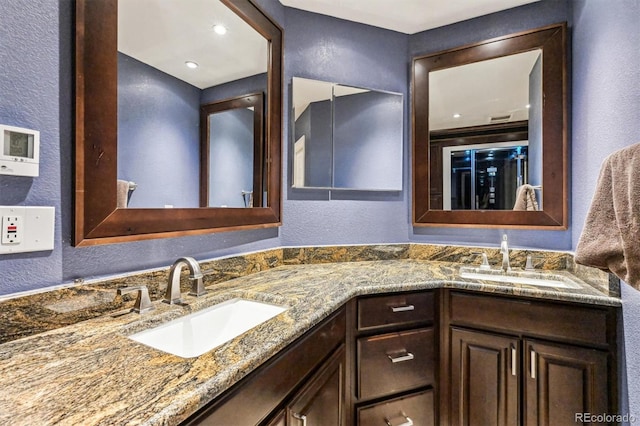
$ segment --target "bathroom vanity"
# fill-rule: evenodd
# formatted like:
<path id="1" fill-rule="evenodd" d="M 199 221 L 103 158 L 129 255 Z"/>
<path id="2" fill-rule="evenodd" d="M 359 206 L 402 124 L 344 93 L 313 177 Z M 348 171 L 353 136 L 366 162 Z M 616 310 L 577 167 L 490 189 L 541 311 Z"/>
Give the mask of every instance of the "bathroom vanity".
<path id="1" fill-rule="evenodd" d="M 570 255 L 551 253 L 535 267 L 567 269 L 552 273 L 571 276 L 580 288 L 559 288 L 461 278 L 460 269 L 471 256 L 469 249 L 429 246 L 400 245 L 347 248 L 286 249 L 262 255 L 274 260 L 269 270 L 212 283 L 205 272 L 207 295 L 198 298 L 184 294 L 183 305 L 170 305 L 155 301 L 153 311 L 141 315 L 130 311 L 134 299 L 125 296 L 119 309 L 88 320 L 0 344 L 0 367 L 3 371 L 0 421 L 16 424 L 111 424 L 115 423 L 166 424 L 313 424 L 318 414 L 335 413 L 329 424 L 443 424 L 464 423 L 472 416 L 488 424 L 519 424 L 545 418 L 558 425 L 576 412 L 618 412 L 618 350 L 616 346 L 616 326 L 621 300 L 604 290 L 609 277 L 566 265 Z M 175 356 L 134 341 L 129 336 L 235 298 L 287 306 L 287 310 L 218 347 L 192 359 Z M 148 282 L 153 300 L 167 278 L 156 272 L 130 278 L 132 282 Z M 223 259 L 202 266 L 206 272 L 242 263 L 241 259 Z M 512 268 L 523 268 L 525 252 L 512 251 Z M 496 249 L 487 249 L 492 266 L 500 255 Z M 19 301 L 4 301 L 5 312 L 15 308 Z M 48 304 L 60 299 L 65 293 L 51 292 Z M 103 292 L 108 283 L 93 286 Z M 244 257 L 254 262 L 261 254 Z"/>
<path id="2" fill-rule="evenodd" d="M 359 297 L 345 305 L 350 328 L 345 329 L 345 307 L 266 365 L 210 404 L 184 424 L 263 424 L 274 425 L 297 424 L 355 424 L 360 425 L 395 424 L 567 424 L 578 413 L 615 413 L 617 404 L 617 379 L 615 335 L 616 309 L 497 296 L 447 289 Z M 349 357 L 345 359 L 345 342 Z"/>

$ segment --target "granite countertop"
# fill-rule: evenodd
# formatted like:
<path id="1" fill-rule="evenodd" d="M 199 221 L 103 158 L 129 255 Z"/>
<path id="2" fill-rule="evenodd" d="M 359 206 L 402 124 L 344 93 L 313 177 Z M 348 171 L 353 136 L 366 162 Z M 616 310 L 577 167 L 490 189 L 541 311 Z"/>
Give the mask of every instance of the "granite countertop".
<path id="1" fill-rule="evenodd" d="M 155 310 L 142 316 L 125 310 L 8 342 L 0 345 L 0 407 L 0 424 L 27 425 L 39 424 L 92 425 L 130 424 L 163 425 L 177 424 L 320 322 L 354 296 L 387 292 L 439 288 L 456 288 L 496 294 L 511 295 L 620 307 L 621 301 L 586 283 L 577 289 L 560 289 L 486 282 L 459 278 L 459 263 L 404 259 L 315 264 L 288 265 L 210 285 L 206 297 L 185 296 L 186 307 L 154 302 Z M 234 297 L 266 301 L 289 306 L 288 310 L 233 340 L 197 358 L 185 359 L 153 349 L 133 341 L 126 336 Z"/>

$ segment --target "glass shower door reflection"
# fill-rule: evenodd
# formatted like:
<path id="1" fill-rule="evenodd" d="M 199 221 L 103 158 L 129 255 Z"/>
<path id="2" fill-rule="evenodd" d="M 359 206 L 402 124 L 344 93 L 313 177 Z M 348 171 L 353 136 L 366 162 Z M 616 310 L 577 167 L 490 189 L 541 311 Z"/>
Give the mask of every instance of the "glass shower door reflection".
<path id="1" fill-rule="evenodd" d="M 528 145 L 527 141 L 447 147 L 443 149 L 444 210 L 508 210 L 512 209 L 516 200 L 516 191 L 519 186 L 528 183 Z"/>

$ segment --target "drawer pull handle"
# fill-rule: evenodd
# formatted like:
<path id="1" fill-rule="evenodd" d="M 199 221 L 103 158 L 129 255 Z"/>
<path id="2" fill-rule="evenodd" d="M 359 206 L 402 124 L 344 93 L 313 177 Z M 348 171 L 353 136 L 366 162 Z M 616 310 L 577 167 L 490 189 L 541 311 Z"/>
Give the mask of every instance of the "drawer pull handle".
<path id="1" fill-rule="evenodd" d="M 517 375 L 517 368 L 516 364 L 517 354 L 516 348 L 513 346 L 512 345 L 511 352 L 511 365 L 512 375 L 515 376 Z"/>
<path id="2" fill-rule="evenodd" d="M 411 311 L 415 310 L 415 306 L 413 305 L 406 305 L 402 306 L 392 306 L 391 309 L 394 313 Z"/>
<path id="3" fill-rule="evenodd" d="M 296 419 L 301 420 L 302 424 L 302 426 L 306 426 L 307 425 L 306 420 L 307 419 L 306 415 L 302 415 L 297 413 L 292 413 L 292 416 Z"/>
<path id="4" fill-rule="evenodd" d="M 399 356 L 387 355 L 393 364 L 394 363 L 409 361 L 414 359 L 414 355 L 409 352 L 404 353 L 404 354 Z"/>
<path id="5" fill-rule="evenodd" d="M 401 415 L 404 419 L 403 423 L 395 424 L 389 419 L 387 418 L 384 419 L 386 423 L 387 426 L 413 426 L 414 424 L 412 420 L 412 419 L 405 415 Z"/>
<path id="6" fill-rule="evenodd" d="M 531 357 L 531 363 L 530 368 L 531 378 L 534 379 L 536 378 L 536 354 L 535 350 L 531 349 L 530 353 Z"/>

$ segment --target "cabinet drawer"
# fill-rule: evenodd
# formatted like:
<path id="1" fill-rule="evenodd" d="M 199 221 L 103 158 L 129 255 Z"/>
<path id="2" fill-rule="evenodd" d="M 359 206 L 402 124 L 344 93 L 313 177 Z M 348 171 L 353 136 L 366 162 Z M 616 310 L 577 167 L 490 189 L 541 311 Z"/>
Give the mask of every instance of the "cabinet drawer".
<path id="1" fill-rule="evenodd" d="M 408 324 L 429 321 L 433 321 L 434 315 L 434 296 L 432 291 L 426 292 L 400 293 L 391 295 L 362 298 L 358 300 L 358 330 L 364 330 L 387 326 Z"/>
<path id="2" fill-rule="evenodd" d="M 388 425 L 397 426 L 414 424 L 412 425 L 429 426 L 435 424 L 434 415 L 434 400 L 433 389 L 393 400 L 383 402 L 372 406 L 360 408 L 358 411 L 358 426 L 371 426 Z"/>
<path id="3" fill-rule="evenodd" d="M 607 309 L 566 305 L 490 296 L 478 296 L 452 292 L 451 296 L 450 313 L 451 323 L 455 325 L 464 325 L 506 332 L 551 338 L 569 341 L 600 345 L 607 345 L 607 325 L 610 313 Z"/>
<path id="4" fill-rule="evenodd" d="M 357 343 L 358 359 L 358 397 L 364 399 L 385 395 L 434 383 L 434 328 L 426 328 L 415 330 L 381 335 L 358 339 Z"/>

